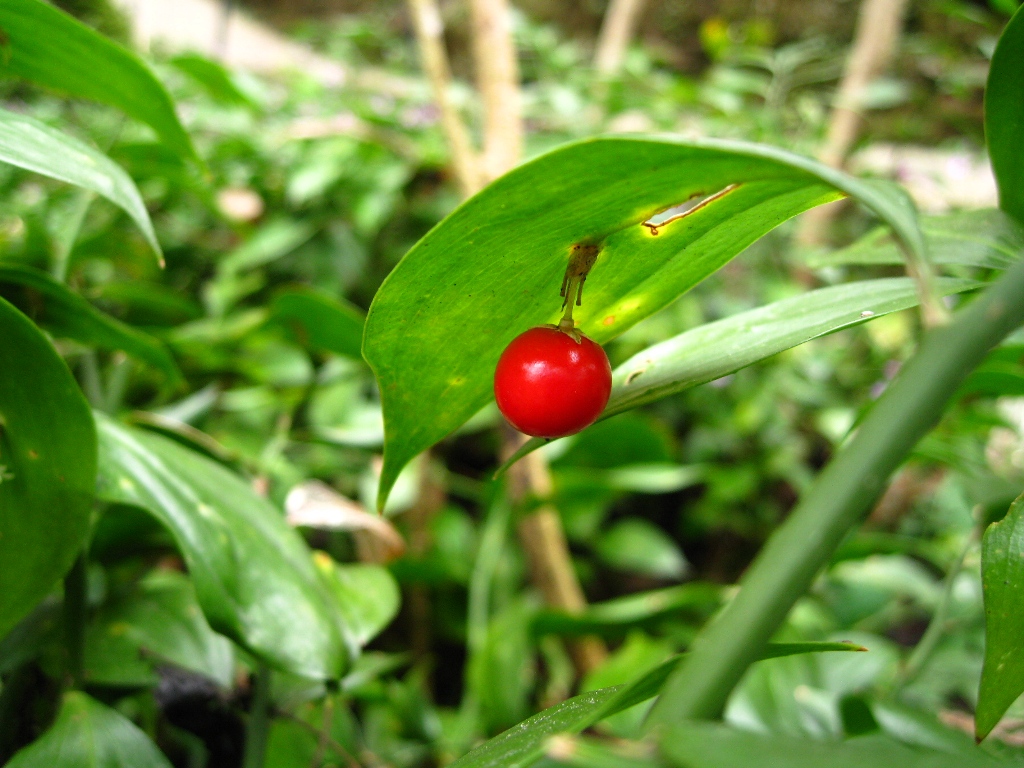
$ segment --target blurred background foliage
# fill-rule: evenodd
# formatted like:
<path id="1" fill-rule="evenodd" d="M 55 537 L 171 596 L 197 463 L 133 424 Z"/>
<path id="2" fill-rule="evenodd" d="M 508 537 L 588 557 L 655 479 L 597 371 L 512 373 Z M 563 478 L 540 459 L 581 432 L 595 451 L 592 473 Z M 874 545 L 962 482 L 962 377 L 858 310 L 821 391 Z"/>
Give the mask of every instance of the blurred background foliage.
<path id="1" fill-rule="evenodd" d="M 151 426 L 241 472 L 280 506 L 297 485 L 314 479 L 372 510 L 383 430 L 375 385 L 355 343 L 339 355 L 289 319 L 281 294 L 302 285 L 365 310 L 381 282 L 409 247 L 459 203 L 457 186 L 446 170 L 447 151 L 401 2 L 253 0 L 249 10 L 346 67 L 386 71 L 401 87 L 330 87 L 303 71 L 266 76 L 228 69 L 197 54 L 158 53 L 152 62 L 209 168 L 197 173 L 140 127 L 98 106 L 68 102 L 16 80 L 0 82 L 4 102 L 105 149 L 139 184 L 167 257 L 161 272 L 126 215 L 104 200 L 90 201 L 70 253 L 68 283 L 101 309 L 166 341 L 185 377 L 185 386 L 126 356 L 58 342 L 95 406 Z M 389 504 L 387 517 L 404 539 L 404 552 L 363 593 L 385 613 L 353 671 L 329 693 L 280 678 L 267 766 L 346 764 L 345 751 L 365 765 L 442 766 L 476 743 L 577 690 L 573 666 L 558 637 L 594 630 L 609 644 L 608 661 L 578 682 L 583 690 L 626 682 L 684 648 L 770 533 L 911 351 L 919 328 L 915 313 L 905 312 L 803 346 L 679 396 L 599 424 L 549 453 L 556 501 L 587 598 L 601 604 L 645 592 L 633 605 L 609 603 L 585 621 L 543 609 L 512 531 L 515 521 L 491 479 L 500 451 L 497 413 L 485 412 L 406 471 Z M 728 720 L 759 731 L 818 736 L 875 728 L 946 739 L 933 714 L 951 729 L 969 730 L 983 650 L 978 525 L 1001 516 L 1024 484 L 1023 409 L 1021 346 L 1009 345 L 980 372 L 792 615 L 782 640 L 851 639 L 872 653 L 800 656 L 754 666 L 728 706 Z M 530 157 L 569 139 L 610 131 L 662 131 L 763 141 L 812 155 L 821 143 L 856 16 L 856 2 L 736 0 L 651 1 L 619 77 L 597 79 L 588 64 L 605 3 L 522 0 L 515 17 Z M 100 517 L 92 540 L 86 682 L 89 691 L 139 723 L 179 765 L 238 765 L 248 690 L 245 652 L 220 647 L 203 627 L 193 630 L 202 650 L 167 642 L 169 628 L 195 601 L 172 542 L 156 522 L 128 507 L 114 506 Z M 939 152 L 946 164 L 970 162 L 983 154 L 982 93 L 988 58 L 1013 1 L 920 0 L 912 4 L 903 43 L 889 74 L 873 83 L 861 148 L 913 144 Z M 693 326 L 846 278 L 900 274 L 886 266 L 810 266 L 814 251 L 796 246 L 786 224 L 665 310 L 608 345 L 612 363 Z M 0 262 L 50 270 L 84 204 L 79 191 L 0 165 Z M 54 689 L 53 605 L 44 604 L 1 648 L 35 695 L 0 758 L 39 734 L 54 705 L 38 692 Z M 360 535 L 333 519 L 301 523 L 303 536 L 342 563 L 360 560 Z M 108 3 L 62 0 L 59 4 L 110 36 L 128 40 L 129 20 Z M 464 5 L 444 5 L 455 75 L 471 77 Z M 848 206 L 832 229 L 834 245 L 848 243 L 873 225 L 865 212 Z M 600 726 L 615 736 L 635 737 L 643 711 L 630 710 Z M 1021 707 L 998 737 L 1021 744 Z M 478 114 L 468 91 L 458 91 L 466 115 Z M 144 612 L 154 600 L 168 603 L 166 614 Z M 942 626 L 924 634 L 937 610 Z"/>

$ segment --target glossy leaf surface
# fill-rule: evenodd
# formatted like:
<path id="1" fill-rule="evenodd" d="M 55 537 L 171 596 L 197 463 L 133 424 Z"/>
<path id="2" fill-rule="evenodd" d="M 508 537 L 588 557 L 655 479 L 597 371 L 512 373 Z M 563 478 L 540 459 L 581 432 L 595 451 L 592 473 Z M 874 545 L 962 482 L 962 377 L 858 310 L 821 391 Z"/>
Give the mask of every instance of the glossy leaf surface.
<path id="1" fill-rule="evenodd" d="M 312 678 L 337 678 L 347 661 L 339 615 L 303 541 L 269 502 L 255 494 L 248 484 L 221 465 L 168 439 L 101 418 L 99 422 L 99 497 L 140 507 L 154 515 L 171 531 L 186 562 L 200 604 L 212 627 L 279 669 Z"/>
<path id="2" fill-rule="evenodd" d="M 382 503 L 403 464 L 465 422 L 490 399 L 494 367 L 504 347 L 527 328 L 556 320 L 560 313 L 559 290 L 573 244 L 587 242 L 602 245 L 575 316 L 583 332 L 602 344 L 690 289 L 776 225 L 802 211 L 845 194 L 854 195 L 897 230 L 913 252 L 923 259 L 923 244 L 910 201 L 897 186 L 862 182 L 806 159 L 770 147 L 722 141 L 685 141 L 666 138 L 598 138 L 565 146 L 517 168 L 470 199 L 415 245 L 378 291 L 368 315 L 363 350 L 380 383 L 386 428 L 385 464 L 381 479 Z M 656 226 L 643 226 L 653 216 L 689 200 L 691 209 Z"/>
<path id="3" fill-rule="evenodd" d="M 977 750 L 966 750 L 955 754 L 909 746 L 884 736 L 866 736 L 839 742 L 764 735 L 707 723 L 686 723 L 668 731 L 661 742 L 663 754 L 678 768 L 749 768 L 752 764 L 769 765 L 773 768 L 931 768 L 995 768 L 1008 764 Z"/>
<path id="4" fill-rule="evenodd" d="M 916 306 L 918 302 L 915 286 L 911 278 L 884 278 L 838 285 L 805 293 L 698 327 L 648 348 L 620 365 L 613 372 L 613 390 L 602 419 L 713 380 L 808 341 L 867 321 L 875 317 Z M 957 278 L 939 278 L 935 287 L 943 295 L 976 288 L 975 282 Z M 545 443 L 535 438 L 530 440 L 505 464 L 504 468 Z"/>
<path id="5" fill-rule="evenodd" d="M 97 193 L 120 207 L 134 220 L 157 255 L 162 258 L 160 248 L 147 209 L 135 184 L 125 171 L 105 155 L 92 147 L 31 117 L 6 110 L 0 109 L 0 161 Z M 3 25 L 4 6 L 0 5 L 0 29 Z"/>
<path id="6" fill-rule="evenodd" d="M 338 609 L 344 616 L 344 625 L 349 638 L 359 647 L 364 646 L 387 626 L 397 614 L 400 604 L 400 594 L 398 585 L 388 569 L 382 566 L 366 564 L 337 564 L 323 553 L 316 553 L 315 560 L 336 600 Z"/>
<path id="7" fill-rule="evenodd" d="M 985 93 L 985 131 L 991 163 L 999 190 L 1000 208 L 1024 224 L 1024 187 L 1020 184 L 1024 175 L 1024 154 L 1020 151 L 1024 143 L 1024 79 L 1021 68 L 1024 57 L 1024 12 L 1018 9 L 1005 28 L 992 57 Z"/>
<path id="8" fill-rule="evenodd" d="M 126 685 L 155 685 L 158 681 L 156 667 L 160 664 L 169 664 L 201 674 L 214 681 L 226 690 L 232 687 L 234 672 L 234 654 L 230 641 L 212 631 L 197 602 L 194 589 L 188 577 L 175 571 L 153 571 L 144 578 L 135 591 L 105 607 L 89 625 L 86 636 L 85 677 L 91 684 Z"/>
<path id="9" fill-rule="evenodd" d="M 0 73 L 18 76 L 73 96 L 101 102 L 118 108 L 128 115 L 150 125 L 167 145 L 183 156 L 195 158 L 195 153 L 189 138 L 179 121 L 170 97 L 151 71 L 138 57 L 62 11 L 41 0 L 5 0 L 0 5 L 0 28 L 4 33 L 4 55 L 0 63 Z"/>
<path id="10" fill-rule="evenodd" d="M 0 512 L 0 637 L 5 636 L 12 626 L 51 590 L 59 578 L 66 572 L 83 545 L 88 532 L 96 472 L 96 434 L 90 409 L 66 365 L 36 326 L 7 302 L 0 299 Z"/>
<path id="11" fill-rule="evenodd" d="M 1024 691 L 1024 648 L 1020 642 L 1024 631 L 1024 494 L 1016 499 L 1004 519 L 989 526 L 984 535 L 982 546 L 982 576 L 985 610 L 985 657 L 976 713 L 976 735 L 980 738 L 987 736 L 1010 706 Z"/>
<path id="12" fill-rule="evenodd" d="M 171 764 L 144 732 L 124 716 L 83 693 L 72 691 L 65 695 L 56 721 L 40 738 L 20 751 L 6 764 L 8 768 L 129 768 L 171 768 Z"/>
<path id="13" fill-rule="evenodd" d="M 86 300 L 43 272 L 28 267 L 14 266 L 0 266 L 0 294 L 16 305 L 35 322 L 56 336 L 72 339 L 86 345 L 92 345 L 109 350 L 121 350 L 161 371 L 173 382 L 180 380 L 180 371 L 163 342 L 100 311 Z"/>
<path id="14" fill-rule="evenodd" d="M 524 768 L 534 763 L 542 755 L 546 741 L 553 735 L 564 733 L 578 733 L 608 717 L 638 704 L 656 695 L 665 681 L 683 657 L 674 656 L 629 685 L 610 687 L 584 693 L 544 710 L 498 735 L 451 764 L 451 768 Z M 860 646 L 844 643 L 796 643 L 792 644 L 768 644 L 761 658 L 771 658 L 806 653 L 840 651 L 864 651 Z"/>

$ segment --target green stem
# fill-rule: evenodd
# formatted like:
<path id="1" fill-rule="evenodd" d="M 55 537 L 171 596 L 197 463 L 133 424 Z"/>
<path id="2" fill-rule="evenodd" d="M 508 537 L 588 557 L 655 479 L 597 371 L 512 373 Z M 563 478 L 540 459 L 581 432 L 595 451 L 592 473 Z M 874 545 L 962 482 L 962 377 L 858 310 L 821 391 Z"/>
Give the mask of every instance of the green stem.
<path id="1" fill-rule="evenodd" d="M 261 663 L 255 674 L 253 689 L 253 695 L 246 729 L 243 768 L 263 768 L 270 725 L 270 685 L 271 671 L 266 665 Z"/>
<path id="2" fill-rule="evenodd" d="M 917 352 L 875 404 L 845 448 L 826 467 L 784 523 L 773 534 L 746 573 L 737 596 L 695 639 L 690 657 L 671 675 L 648 719 L 647 728 L 665 728 L 682 719 L 711 719 L 719 716 L 732 690 L 822 567 L 827 564 L 845 535 L 860 522 L 883 491 L 885 482 L 918 442 L 938 421 L 947 402 L 968 374 L 982 361 L 990 349 L 1024 321 L 1024 261 L 1016 263 L 948 325 L 927 332 Z"/>
<path id="3" fill-rule="evenodd" d="M 78 556 L 64 580 L 64 593 L 63 612 L 68 663 L 68 673 L 73 689 L 81 688 L 84 677 L 84 658 L 85 630 L 87 607 L 87 567 L 86 556 L 84 552 Z"/>
<path id="4" fill-rule="evenodd" d="M 54 256 L 51 273 L 54 278 L 62 283 L 66 282 L 70 261 L 70 256 L 81 230 L 87 212 L 96 195 L 92 192 L 87 190 L 79 190 L 76 194 L 66 220 L 57 235 Z"/>

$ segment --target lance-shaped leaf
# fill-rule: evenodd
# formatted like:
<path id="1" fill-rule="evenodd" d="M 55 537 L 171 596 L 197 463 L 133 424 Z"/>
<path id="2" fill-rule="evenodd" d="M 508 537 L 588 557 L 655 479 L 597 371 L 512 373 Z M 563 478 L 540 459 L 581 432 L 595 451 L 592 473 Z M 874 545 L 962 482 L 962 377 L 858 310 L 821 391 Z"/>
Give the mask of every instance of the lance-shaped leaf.
<path id="1" fill-rule="evenodd" d="M 1004 269 L 1014 262 L 1024 257 L 1024 226 L 998 209 L 969 210 L 944 215 L 922 217 L 920 221 L 931 261 L 937 265 L 952 265 Z M 854 264 L 893 265 L 902 263 L 903 257 L 890 229 L 878 227 L 846 248 L 816 257 L 809 261 L 809 266 L 814 267 Z"/>
<path id="2" fill-rule="evenodd" d="M 0 639 L 52 589 L 56 581 L 66 572 L 83 545 L 88 532 L 96 469 L 96 434 L 90 409 L 69 370 L 45 336 L 20 312 L 0 298 L 0 514 Z"/>
<path id="3" fill-rule="evenodd" d="M 20 751 L 6 764 L 7 768 L 42 768 L 47 766 L 65 768 L 171 768 L 171 764 L 144 732 L 124 716 L 83 693 L 72 691 L 65 695 L 56 721 L 40 738 Z"/>
<path id="4" fill-rule="evenodd" d="M 450 768 L 527 768 L 539 759 L 549 738 L 557 734 L 578 733 L 609 717 L 655 696 L 683 656 L 673 656 L 629 685 L 614 686 L 584 693 L 542 711 L 484 743 L 453 763 Z M 809 642 L 768 644 L 762 655 L 763 659 L 818 652 L 864 652 L 865 648 L 849 643 Z"/>
<path id="5" fill-rule="evenodd" d="M 174 359 L 161 341 L 100 311 L 83 298 L 45 273 L 28 267 L 12 266 L 0 266 L 0 295 L 9 300 L 41 326 L 56 336 L 69 338 L 86 345 L 111 350 L 121 350 L 163 372 L 173 382 L 180 382 L 181 376 Z"/>
<path id="6" fill-rule="evenodd" d="M 3 55 L 0 59 L 0 73 L 19 76 L 70 95 L 108 104 L 151 126 L 165 143 L 181 155 L 195 159 L 195 151 L 175 112 L 171 98 L 149 68 L 134 54 L 101 35 L 64 12 L 41 0 L 5 0 L 0 5 L 0 27 L 3 31 Z"/>
<path id="7" fill-rule="evenodd" d="M 162 437 L 98 417 L 99 459 L 98 495 L 103 499 L 138 506 L 150 512 L 171 531 L 187 564 L 199 602 L 211 626 L 277 668 L 311 678 L 338 678 L 347 658 L 341 617 L 303 541 L 273 506 L 236 475 L 214 461 Z"/>
<path id="8" fill-rule="evenodd" d="M 602 344 L 689 290 L 779 223 L 809 208 L 847 194 L 857 198 L 891 226 L 919 262 L 924 259 L 924 246 L 911 202 L 897 186 L 859 181 L 815 162 L 770 147 L 715 140 L 691 141 L 649 137 L 592 139 L 563 147 L 517 168 L 466 202 L 414 246 L 378 291 L 367 318 L 363 350 L 380 383 L 386 429 L 385 463 L 381 478 L 381 504 L 405 462 L 465 422 L 491 398 L 493 370 L 501 352 L 514 337 L 530 327 L 557 320 L 560 313 L 559 289 L 574 243 L 601 245 L 576 316 L 581 329 Z"/>
<path id="9" fill-rule="evenodd" d="M 984 663 L 976 713 L 976 735 L 980 740 L 989 734 L 1009 707 L 1024 691 L 1024 648 L 1020 642 L 1024 630 L 1024 494 L 1015 500 L 1005 518 L 989 526 L 984 535 L 982 546 L 982 575 L 986 626 Z"/>
<path id="10" fill-rule="evenodd" d="M 993 54 L 985 94 L 985 132 L 989 153 L 999 192 L 1000 208 L 1024 224 L 1024 189 L 1020 182 L 1024 174 L 1024 154 L 1020 151 L 1024 143 L 1024 80 L 1021 76 L 1021 63 L 1024 59 L 1024 11 L 1018 9 L 1004 30 Z"/>
<path id="11" fill-rule="evenodd" d="M 0 109 L 0 161 L 95 192 L 122 208 L 134 221 L 160 259 L 162 255 L 147 209 L 135 184 L 125 171 L 100 151 L 31 117 Z M 0 29 L 3 28 L 4 5 L 0 5 Z"/>
<path id="12" fill-rule="evenodd" d="M 653 346 L 629 359 L 614 370 L 612 393 L 602 419 L 713 380 L 808 341 L 867 321 L 875 317 L 916 306 L 918 302 L 915 284 L 908 278 L 884 278 L 838 285 L 809 292 L 698 327 Z M 979 283 L 959 278 L 941 278 L 935 281 L 936 292 L 946 295 L 975 288 Z M 503 470 L 547 441 L 532 437 L 502 466 Z"/>
<path id="13" fill-rule="evenodd" d="M 909 746 L 889 737 L 877 735 L 858 737 L 841 742 L 754 733 L 716 724 L 688 722 L 668 730 L 661 739 L 662 752 L 676 768 L 748 768 L 753 765 L 771 766 L 775 768 L 934 768 L 997 768 L 1011 764 L 974 749 L 967 749 L 954 753 Z"/>
<path id="14" fill-rule="evenodd" d="M 307 288 L 294 288 L 278 293 L 272 304 L 273 317 L 288 326 L 301 342 L 319 350 L 324 350 L 362 361 L 361 349 L 364 321 L 362 312 L 350 304 L 316 290 Z"/>

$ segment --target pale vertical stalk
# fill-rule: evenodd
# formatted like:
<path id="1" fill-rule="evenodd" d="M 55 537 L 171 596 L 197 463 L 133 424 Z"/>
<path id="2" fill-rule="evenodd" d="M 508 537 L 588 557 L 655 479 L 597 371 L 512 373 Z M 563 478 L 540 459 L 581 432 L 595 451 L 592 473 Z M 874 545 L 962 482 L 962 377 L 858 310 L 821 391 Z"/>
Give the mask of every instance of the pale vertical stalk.
<path id="1" fill-rule="evenodd" d="M 604 17 L 595 52 L 594 67 L 599 74 L 608 77 L 616 75 L 622 67 L 628 47 L 633 38 L 646 0 L 611 0 Z"/>
<path id="2" fill-rule="evenodd" d="M 522 518 L 518 527 L 520 538 L 527 555 L 532 581 L 542 594 L 547 605 L 570 614 L 580 614 L 586 610 L 587 602 L 576 574 L 566 539 L 557 510 L 548 502 Z M 552 491 L 550 471 L 542 452 L 533 452 L 509 470 L 509 492 L 513 502 L 520 502 L 529 494 L 541 499 L 549 498 Z M 579 675 L 583 676 L 602 664 L 608 655 L 604 642 L 595 637 L 567 639 L 567 648 Z M 510 456 L 522 443 L 523 437 L 509 428 L 505 448 Z"/>
<path id="3" fill-rule="evenodd" d="M 452 153 L 452 163 L 463 194 L 468 198 L 482 187 L 479 170 L 479 161 L 470 139 L 469 133 L 449 94 L 452 77 L 443 38 L 443 22 L 436 0 L 408 0 L 408 6 L 414 23 L 422 64 L 430 83 L 434 99 L 440 112 L 442 126 Z"/>
<path id="4" fill-rule="evenodd" d="M 826 164 L 838 168 L 842 167 L 860 131 L 862 123 L 862 106 L 865 92 L 871 81 L 887 67 L 896 50 L 908 0 L 863 0 L 858 18 L 853 45 L 847 60 L 845 71 L 835 99 L 825 142 L 819 153 L 819 159 Z M 825 238 L 828 226 L 836 214 L 837 203 L 812 209 L 803 216 L 797 237 L 799 242 L 808 245 L 821 244 Z"/>
<path id="5" fill-rule="evenodd" d="M 483 108 L 484 146 L 481 166 L 485 181 L 490 181 L 512 169 L 520 161 L 523 141 L 518 65 L 512 32 L 510 10 L 506 0 L 470 0 L 473 34 L 473 45 L 477 76 L 477 84 Z"/>

